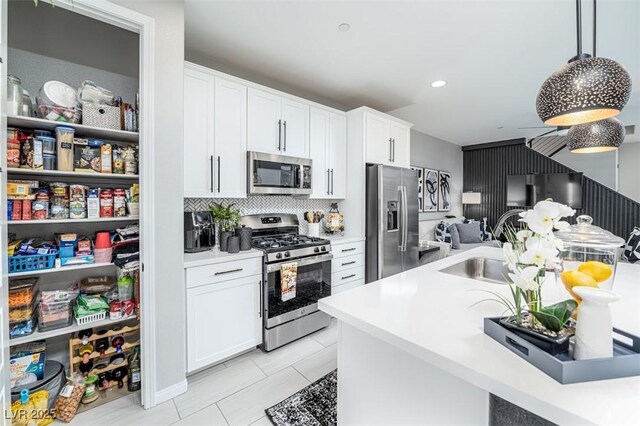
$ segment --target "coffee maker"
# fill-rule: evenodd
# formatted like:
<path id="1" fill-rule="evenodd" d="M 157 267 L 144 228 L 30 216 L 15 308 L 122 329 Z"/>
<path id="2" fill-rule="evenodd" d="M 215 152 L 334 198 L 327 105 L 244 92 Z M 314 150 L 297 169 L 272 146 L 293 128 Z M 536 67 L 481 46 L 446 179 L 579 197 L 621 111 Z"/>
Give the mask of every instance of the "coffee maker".
<path id="1" fill-rule="evenodd" d="M 200 252 L 212 249 L 215 244 L 215 230 L 212 213 L 208 211 L 198 211 L 194 212 L 184 212 L 184 251 L 188 253 Z"/>

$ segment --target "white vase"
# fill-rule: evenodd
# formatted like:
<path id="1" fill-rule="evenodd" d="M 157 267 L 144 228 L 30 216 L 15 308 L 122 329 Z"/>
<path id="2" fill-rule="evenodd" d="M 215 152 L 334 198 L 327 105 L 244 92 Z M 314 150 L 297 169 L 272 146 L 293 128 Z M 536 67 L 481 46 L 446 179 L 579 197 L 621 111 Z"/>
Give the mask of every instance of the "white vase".
<path id="1" fill-rule="evenodd" d="M 319 237 L 320 223 L 308 223 L 308 231 L 307 235 L 310 237 Z"/>
<path id="2" fill-rule="evenodd" d="M 612 319 L 609 304 L 620 299 L 616 294 L 610 291 L 592 287 L 574 287 L 572 290 L 583 300 L 580 305 L 575 334 L 574 359 L 579 360 L 598 358 L 613 357 L 612 330 Z"/>

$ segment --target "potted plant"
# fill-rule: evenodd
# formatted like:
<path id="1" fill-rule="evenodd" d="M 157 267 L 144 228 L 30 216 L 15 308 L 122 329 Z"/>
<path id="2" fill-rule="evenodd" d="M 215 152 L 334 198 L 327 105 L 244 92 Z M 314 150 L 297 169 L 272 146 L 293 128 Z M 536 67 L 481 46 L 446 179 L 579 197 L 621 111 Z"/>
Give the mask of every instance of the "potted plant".
<path id="1" fill-rule="evenodd" d="M 221 203 L 214 202 L 210 207 L 214 222 L 218 228 L 218 232 L 220 243 L 220 251 L 227 251 L 227 239 L 234 234 L 235 228 L 237 227 L 241 217 L 240 211 L 234 207 L 235 204 L 231 203 L 226 207 Z"/>
<path id="2" fill-rule="evenodd" d="M 576 300 L 570 299 L 543 307 L 541 293 L 546 271 L 553 271 L 560 266 L 560 252 L 563 248 L 562 241 L 554 236 L 554 230 L 563 230 L 569 228 L 569 223 L 563 218 L 575 215 L 575 210 L 551 200 L 544 200 L 536 204 L 533 209 L 520 214 L 522 226 L 518 228 L 511 226 L 507 227 L 505 233 L 507 241 L 503 246 L 503 251 L 509 271 L 511 299 L 495 293 L 499 302 L 505 305 L 510 315 L 501 319 L 500 324 L 509 329 L 536 346 L 554 355 L 566 351 L 569 345 L 569 339 L 574 333 L 574 328 L 567 325 L 577 306 Z"/>

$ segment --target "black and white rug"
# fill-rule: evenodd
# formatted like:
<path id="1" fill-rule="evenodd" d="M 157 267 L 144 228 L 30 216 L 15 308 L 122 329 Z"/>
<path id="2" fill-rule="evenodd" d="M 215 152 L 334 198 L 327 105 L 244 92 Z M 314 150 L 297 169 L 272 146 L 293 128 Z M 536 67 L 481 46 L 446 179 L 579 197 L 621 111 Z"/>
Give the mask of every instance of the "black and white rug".
<path id="1" fill-rule="evenodd" d="M 268 417 L 276 426 L 334 426 L 337 424 L 337 370 L 335 370 L 291 396 L 277 404 L 265 410 Z"/>

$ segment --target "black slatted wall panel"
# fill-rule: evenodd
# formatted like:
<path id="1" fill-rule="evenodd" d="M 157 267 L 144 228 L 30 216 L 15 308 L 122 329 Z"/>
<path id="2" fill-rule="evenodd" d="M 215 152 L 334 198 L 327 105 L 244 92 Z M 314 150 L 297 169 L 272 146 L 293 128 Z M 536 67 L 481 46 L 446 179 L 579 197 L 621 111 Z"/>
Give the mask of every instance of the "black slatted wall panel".
<path id="1" fill-rule="evenodd" d="M 463 173 L 464 191 L 482 192 L 482 205 L 464 205 L 464 216 L 472 218 L 487 217 L 490 225 L 494 227 L 498 219 L 507 209 L 506 202 L 506 175 L 542 173 L 564 173 L 574 171 L 567 167 L 526 147 L 524 139 L 463 147 Z M 593 217 L 595 224 L 627 240 L 634 226 L 640 226 L 640 204 L 584 176 L 582 189 L 583 193 L 583 209 L 579 210 L 576 215 L 587 214 Z"/>

